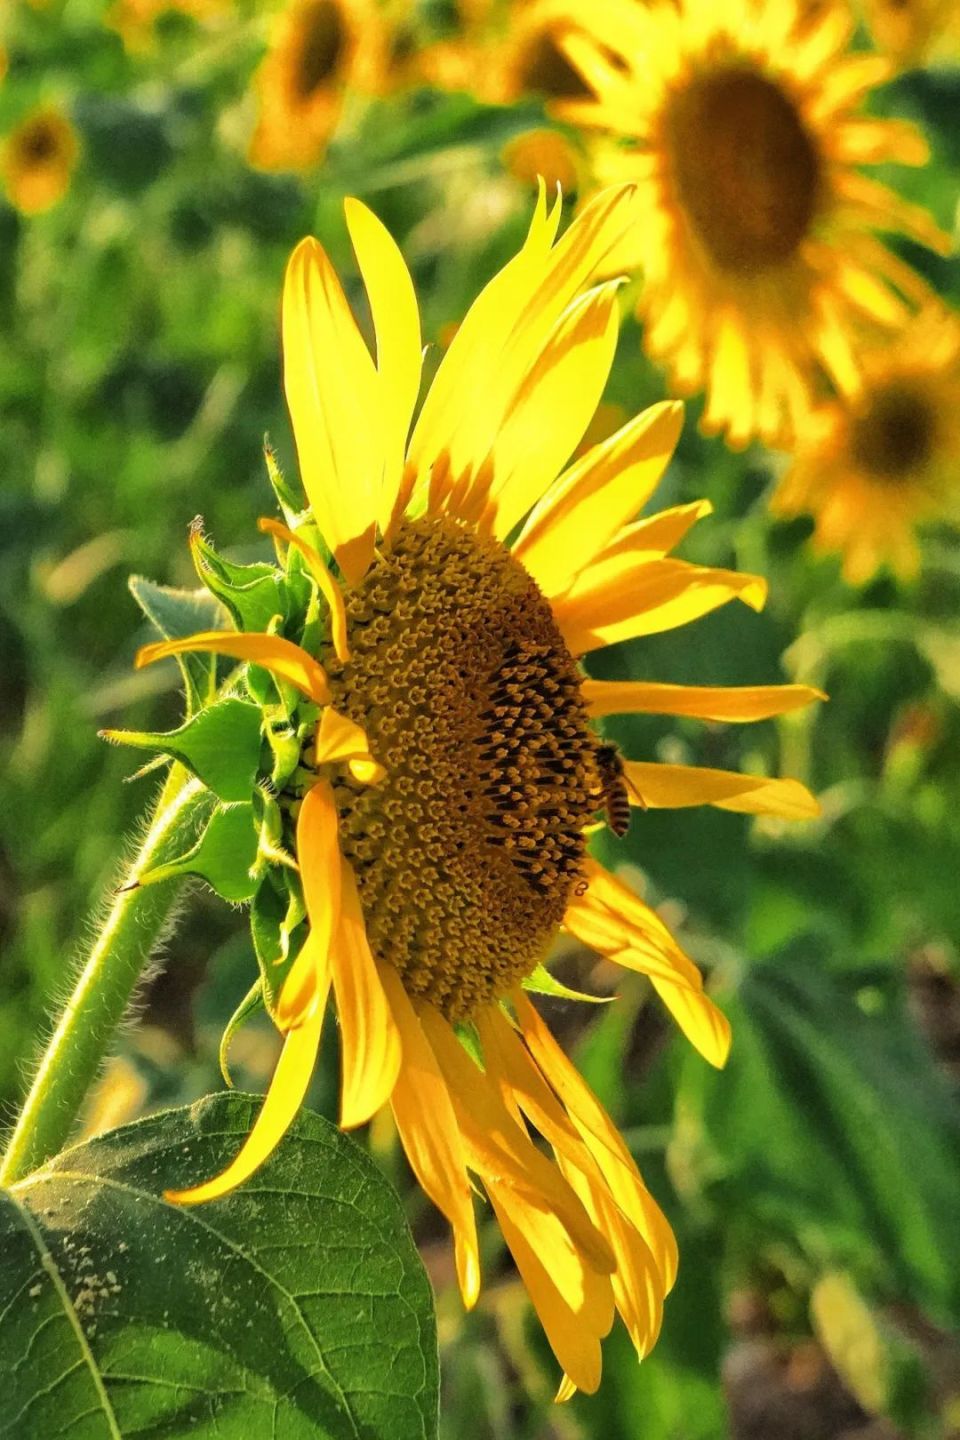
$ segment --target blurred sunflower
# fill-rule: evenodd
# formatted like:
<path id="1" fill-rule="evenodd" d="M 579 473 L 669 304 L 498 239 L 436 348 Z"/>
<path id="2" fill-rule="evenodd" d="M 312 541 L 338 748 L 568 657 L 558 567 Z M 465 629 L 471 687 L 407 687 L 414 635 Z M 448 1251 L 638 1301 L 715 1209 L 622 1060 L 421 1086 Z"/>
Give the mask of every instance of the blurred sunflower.
<path id="1" fill-rule="evenodd" d="M 390 49 L 388 33 L 377 0 L 293 0 L 276 19 L 270 48 L 254 78 L 260 112 L 249 150 L 250 164 L 269 171 L 303 170 L 319 164 L 341 116 L 346 96 L 353 89 L 379 94 L 388 83 Z"/>
<path id="2" fill-rule="evenodd" d="M 421 71 L 430 82 L 444 89 L 467 90 L 488 103 L 511 104 L 524 97 L 537 96 L 549 102 L 589 97 L 591 93 L 577 69 L 570 62 L 560 41 L 576 22 L 569 0 L 512 0 L 501 6 L 475 7 L 463 13 L 459 38 L 427 48 L 421 58 Z"/>
<path id="3" fill-rule="evenodd" d="M 33 215 L 52 208 L 66 194 L 79 154 L 79 146 L 75 130 L 64 112 L 56 106 L 48 105 L 34 111 L 5 138 L 0 156 L 0 171 L 11 203 L 24 214 Z"/>
<path id="4" fill-rule="evenodd" d="M 673 1235 L 611 1120 L 552 1037 L 524 989 L 561 927 L 600 954 L 648 977 L 684 1032 L 713 1065 L 725 1063 L 730 1027 L 704 991 L 701 976 L 655 913 L 586 853 L 586 835 L 606 799 L 621 816 L 628 798 L 649 807 L 712 804 L 744 813 L 811 816 L 817 805 L 799 783 L 692 767 L 623 761 L 622 775 L 590 726 L 593 716 L 645 710 L 744 721 L 782 713 L 814 698 L 806 687 L 704 688 L 585 680 L 575 658 L 613 642 L 680 626 L 735 598 L 761 606 L 763 580 L 666 557 L 708 504 L 687 504 L 635 522 L 669 460 L 683 421 L 677 401 L 654 405 L 559 473 L 591 420 L 613 361 L 618 329 L 615 281 L 582 292 L 633 216 L 630 186 L 599 194 L 557 243 L 560 202 L 548 213 L 543 188 L 524 247 L 478 296 L 444 356 L 407 442 L 421 381 L 422 348 L 416 296 L 401 254 L 379 221 L 357 201 L 347 201 L 347 223 L 369 298 L 378 355 L 373 362 L 328 259 L 316 240 L 303 240 L 289 262 L 282 303 L 285 385 L 309 509 L 295 531 L 269 519 L 260 525 L 304 556 L 329 609 L 329 642 L 306 649 L 282 635 L 215 631 L 145 647 L 138 664 L 190 650 L 229 655 L 272 671 L 322 708 L 286 803 L 311 932 L 282 983 L 274 1017 L 287 1039 L 255 1127 L 237 1157 L 218 1178 L 169 1198 L 191 1204 L 223 1195 L 255 1172 L 290 1124 L 311 1080 L 331 984 L 337 1001 L 343 1060 L 341 1124 L 356 1127 L 389 1102 L 413 1173 L 453 1226 L 459 1285 L 468 1306 L 481 1285 L 470 1171 L 480 1179 L 564 1373 L 559 1397 L 599 1385 L 602 1341 L 618 1308 L 640 1356 L 653 1346 L 678 1263 Z M 317 524 L 339 572 L 336 581 L 301 527 Z M 556 1164 L 533 1140 L 529 1126 L 550 1145 Z"/>
<path id="5" fill-rule="evenodd" d="M 828 380 L 839 393 L 851 393 L 859 381 L 854 333 L 862 322 L 895 330 L 909 318 L 909 304 L 928 295 L 920 279 L 876 238 L 876 229 L 895 231 L 942 251 L 950 244 L 927 214 L 855 168 L 863 163 L 924 164 L 927 144 L 910 124 L 864 116 L 859 107 L 890 68 L 882 57 L 846 52 L 853 24 L 847 8 L 830 5 L 813 21 L 797 0 L 734 0 L 722 7 L 708 0 L 640 7 L 631 0 L 599 0 L 578 14 L 585 33 L 570 31 L 563 44 L 596 93 L 591 102 L 565 102 L 562 115 L 636 141 L 634 149 L 601 146 L 597 171 L 606 179 L 636 178 L 640 191 L 636 225 L 614 264 L 641 267 L 645 279 L 640 304 L 648 351 L 667 365 L 673 385 L 683 394 L 706 388 L 705 430 L 726 432 L 731 445 L 742 445 L 753 435 L 788 445 L 801 426 L 812 398 Z"/>
<path id="6" fill-rule="evenodd" d="M 820 549 L 842 551 L 845 577 L 853 584 L 865 583 L 885 561 L 905 579 L 915 573 L 919 559 L 913 528 L 921 520 L 937 517 L 956 519 L 960 513 L 960 323 L 952 316 L 935 311 L 918 316 L 896 344 L 865 355 L 863 389 L 851 404 L 834 403 L 816 416 L 808 438 L 798 450 L 773 500 L 774 511 L 787 516 L 808 511 L 816 516 L 815 542 Z"/>
<path id="7" fill-rule="evenodd" d="M 955 58 L 960 54 L 960 13 L 954 0 L 862 0 L 862 7 L 867 25 L 877 47 L 889 55 L 898 67 L 905 68 L 921 64 L 932 59 L 949 56 Z"/>

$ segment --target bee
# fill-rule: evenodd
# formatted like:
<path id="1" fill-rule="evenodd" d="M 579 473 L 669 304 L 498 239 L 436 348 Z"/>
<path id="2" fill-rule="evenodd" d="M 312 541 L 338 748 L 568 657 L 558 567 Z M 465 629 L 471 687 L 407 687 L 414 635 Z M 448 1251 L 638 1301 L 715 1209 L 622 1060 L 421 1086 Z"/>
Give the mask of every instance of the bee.
<path id="1" fill-rule="evenodd" d="M 599 783 L 599 790 L 609 827 L 618 838 L 622 838 L 628 831 L 631 817 L 631 804 L 636 804 L 645 809 L 646 804 L 642 796 L 625 774 L 622 756 L 616 745 L 607 743 L 596 746 L 595 757 Z"/>

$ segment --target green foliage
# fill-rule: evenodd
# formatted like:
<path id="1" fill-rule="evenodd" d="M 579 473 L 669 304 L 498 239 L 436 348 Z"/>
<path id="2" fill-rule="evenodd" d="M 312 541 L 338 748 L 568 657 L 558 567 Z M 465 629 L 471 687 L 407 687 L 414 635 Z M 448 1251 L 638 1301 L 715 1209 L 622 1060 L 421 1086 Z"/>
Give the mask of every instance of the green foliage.
<path id="1" fill-rule="evenodd" d="M 198 711 L 178 729 L 167 734 L 117 730 L 102 732 L 105 738 L 117 743 L 158 752 L 182 763 L 224 802 L 247 801 L 254 786 L 261 750 L 261 713 L 258 707 L 235 697 L 226 697 Z"/>
<path id="2" fill-rule="evenodd" d="M 162 1200 L 162 1188 L 194 1182 L 219 1169 L 249 1130 L 258 1106 L 254 1097 L 230 1095 L 152 1117 L 66 1152 L 51 1165 L 0 1196 L 0 1351 L 5 1378 L 0 1397 L 0 1433 L 24 1438 L 71 1433 L 84 1440 L 144 1434 L 237 1439 L 270 1433 L 282 1440 L 357 1440 L 427 1440 L 436 1434 L 437 1355 L 430 1289 L 394 1192 L 353 1141 L 310 1112 L 303 1112 L 272 1159 L 244 1190 L 201 1209 L 174 1206 Z"/>
<path id="3" fill-rule="evenodd" d="M 960 1134 L 960 1105 L 910 1025 L 894 986 L 879 994 L 830 973 L 815 945 L 799 941 L 787 951 L 750 969 L 727 1006 L 737 1039 L 726 1072 L 720 1077 L 685 1057 L 673 1165 L 690 1189 L 701 1189 L 722 1212 L 745 1252 L 755 1245 L 758 1229 L 814 1272 L 839 1258 L 866 1284 L 890 1295 L 905 1287 L 935 1317 L 949 1326 L 960 1322 L 960 1238 L 954 1214 Z"/>

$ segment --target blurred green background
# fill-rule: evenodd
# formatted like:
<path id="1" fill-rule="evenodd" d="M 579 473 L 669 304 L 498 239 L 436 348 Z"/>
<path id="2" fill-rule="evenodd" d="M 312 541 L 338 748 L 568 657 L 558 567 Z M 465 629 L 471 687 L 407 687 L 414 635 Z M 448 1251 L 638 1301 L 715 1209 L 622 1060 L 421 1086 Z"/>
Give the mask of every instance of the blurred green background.
<path id="1" fill-rule="evenodd" d="M 929 533 L 920 578 L 905 588 L 882 576 L 861 592 L 843 585 L 837 559 L 811 556 L 808 522 L 773 523 L 765 504 L 783 459 L 757 449 L 738 456 L 696 433 L 696 403 L 656 507 L 708 495 L 716 510 L 683 548 L 687 558 L 763 572 L 772 594 L 763 616 L 730 606 L 689 628 L 619 648 L 595 673 L 717 685 L 796 679 L 825 687 L 831 703 L 778 722 L 740 728 L 638 718 L 609 725 L 628 755 L 794 773 L 821 795 L 823 819 L 790 827 L 706 809 L 642 814 L 603 859 L 642 875 L 730 1014 L 736 1039 L 728 1070 L 716 1075 L 672 1034 L 636 976 L 619 978 L 620 1000 L 599 1010 L 547 1001 L 551 1021 L 619 1123 L 678 1233 L 683 1264 L 657 1352 L 639 1367 L 622 1330 L 608 1341 L 600 1394 L 553 1409 L 554 1367 L 490 1226 L 485 1296 L 466 1319 L 454 1292 L 448 1241 L 376 1125 L 368 1140 L 403 1191 L 439 1296 L 446 1436 L 688 1440 L 869 1440 L 960 1435 L 960 962 L 960 558 L 952 531 Z M 36 215 L 0 202 L 0 767 L 0 1114 L 11 1119 L 53 1008 L 66 994 L 98 898 L 109 890 L 158 780 L 131 778 L 137 758 L 97 740 L 99 727 L 164 728 L 180 718 L 172 673 L 131 671 L 134 648 L 148 637 L 125 582 L 128 572 L 189 586 L 186 526 L 199 511 L 218 547 L 243 560 L 265 552 L 254 519 L 271 507 L 261 456 L 266 431 L 292 471 L 292 441 L 281 395 L 278 311 L 284 261 L 298 237 L 316 233 L 357 291 L 340 210 L 345 193 L 366 199 L 398 237 L 418 284 L 426 339 L 439 344 L 524 231 L 534 192 L 504 166 L 503 147 L 546 119 L 535 98 L 497 107 L 399 80 L 388 95 L 348 93 L 326 157 L 303 174 L 257 171 L 246 160 L 256 105 L 250 83 L 268 41 L 271 13 L 253 4 L 8 4 L 1 17 L 0 138 L 49 105 L 65 115 L 79 146 L 59 203 Z M 253 961 L 243 916 L 197 889 L 87 1117 L 93 1127 L 218 1089 L 219 1031 L 250 983 Z M 909 71 L 880 93 L 878 109 L 921 120 L 933 146 L 932 164 L 896 183 L 950 227 L 960 179 L 960 72 L 947 68 Z M 609 401 L 630 414 L 664 394 L 662 377 L 643 357 L 628 295 Z M 396 6 L 389 54 L 407 82 L 411 50 L 450 34 L 452 8 Z M 268 1028 L 251 1028 L 236 1043 L 237 1082 L 263 1089 L 276 1050 Z M 614 975 L 567 947 L 557 973 L 603 993 Z M 948 298 L 960 298 L 960 267 L 910 250 L 910 258 Z M 335 1115 L 336 1045 L 330 1037 L 312 1103 Z"/>

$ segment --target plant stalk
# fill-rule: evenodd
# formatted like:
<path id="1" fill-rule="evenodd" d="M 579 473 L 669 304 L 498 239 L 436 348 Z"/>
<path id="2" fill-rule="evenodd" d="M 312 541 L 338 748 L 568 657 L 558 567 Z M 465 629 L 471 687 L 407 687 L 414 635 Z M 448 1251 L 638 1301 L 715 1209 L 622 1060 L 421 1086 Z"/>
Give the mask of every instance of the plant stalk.
<path id="1" fill-rule="evenodd" d="M 179 766 L 174 766 L 162 791 L 153 820 L 126 879 L 114 900 L 41 1060 L 0 1167 L 0 1185 L 9 1186 L 39 1167 L 66 1145 L 86 1095 L 96 1078 L 135 988 L 167 924 L 185 880 L 180 876 L 140 887 L 137 880 L 150 869 L 181 854 L 194 842 L 204 812 L 203 787 Z"/>

